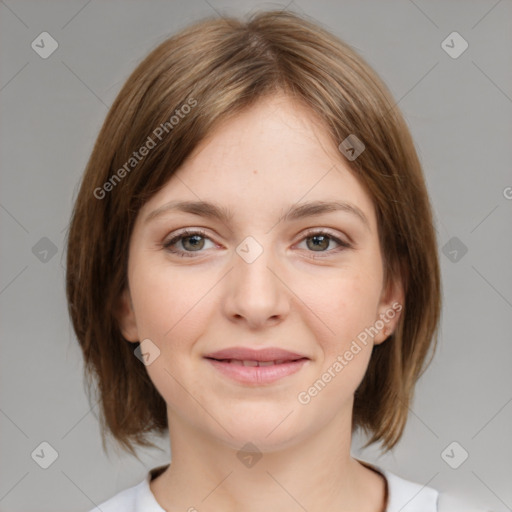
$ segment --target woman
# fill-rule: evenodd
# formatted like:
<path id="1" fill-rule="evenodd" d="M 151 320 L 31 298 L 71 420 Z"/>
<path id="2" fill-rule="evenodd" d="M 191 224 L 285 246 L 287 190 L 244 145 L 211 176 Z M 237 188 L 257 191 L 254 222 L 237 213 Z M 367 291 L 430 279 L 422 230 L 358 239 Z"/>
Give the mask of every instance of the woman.
<path id="1" fill-rule="evenodd" d="M 85 172 L 69 232 L 67 283 L 68 301 L 75 331 L 83 350 L 89 379 L 99 383 L 103 429 L 134 455 L 134 445 L 148 446 L 151 432 L 169 432 L 172 464 L 153 469 L 140 484 L 124 491 L 99 506 L 102 511 L 319 510 L 389 512 L 454 510 L 448 497 L 350 456 L 351 435 L 358 427 L 389 450 L 401 439 L 415 385 L 435 347 L 441 304 L 436 239 L 423 175 L 410 133 L 387 88 L 363 59 L 344 43 L 311 22 L 285 11 L 255 14 L 247 23 L 234 19 L 205 19 L 160 44 L 132 73 L 109 111 Z"/>

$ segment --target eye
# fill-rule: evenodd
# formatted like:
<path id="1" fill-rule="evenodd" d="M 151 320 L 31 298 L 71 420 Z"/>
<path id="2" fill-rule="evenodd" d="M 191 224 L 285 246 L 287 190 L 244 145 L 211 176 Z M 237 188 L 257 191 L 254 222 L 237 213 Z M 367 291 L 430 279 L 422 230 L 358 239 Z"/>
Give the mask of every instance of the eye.
<path id="1" fill-rule="evenodd" d="M 194 256 L 194 253 L 201 252 L 205 245 L 205 240 L 211 241 L 206 235 L 205 231 L 197 230 L 185 230 L 170 239 L 162 244 L 163 248 L 172 253 L 182 257 L 189 257 Z M 184 249 L 177 249 L 173 246 L 177 245 L 180 242 Z"/>
<path id="2" fill-rule="evenodd" d="M 215 248 L 215 245 L 203 230 L 189 230 L 187 229 L 177 234 L 170 239 L 162 243 L 162 247 L 169 252 L 177 255 L 181 257 L 194 257 L 194 253 L 201 253 L 205 246 L 206 241 L 210 241 Z M 325 257 L 351 247 L 351 244 L 342 240 L 326 230 L 317 230 L 308 232 L 301 242 L 306 242 L 308 252 L 325 253 Z M 333 242 L 338 245 L 338 248 L 327 250 Z M 312 256 L 313 258 L 324 257 L 323 253 L 316 256 Z M 181 245 L 182 248 L 174 247 Z"/>
<path id="3" fill-rule="evenodd" d="M 351 244 L 342 240 L 328 231 L 323 230 L 309 231 L 302 240 L 306 242 L 306 246 L 310 251 L 307 252 L 327 253 L 327 256 L 341 251 L 348 248 L 351 248 Z M 339 246 L 335 249 L 327 250 L 329 246 L 333 242 Z M 323 255 L 319 256 L 323 258 Z"/>

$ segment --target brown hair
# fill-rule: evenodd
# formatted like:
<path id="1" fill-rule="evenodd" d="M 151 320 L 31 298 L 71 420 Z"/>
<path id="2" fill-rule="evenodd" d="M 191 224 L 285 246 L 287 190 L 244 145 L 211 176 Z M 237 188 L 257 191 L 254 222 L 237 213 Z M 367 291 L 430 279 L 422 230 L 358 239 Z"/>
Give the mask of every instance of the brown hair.
<path id="1" fill-rule="evenodd" d="M 374 347 L 367 372 L 354 397 L 353 426 L 371 434 L 368 444 L 380 441 L 387 450 L 393 447 L 402 435 L 417 379 L 428 365 L 428 350 L 435 349 L 441 306 L 439 265 L 432 213 L 422 171 L 409 130 L 390 93 L 371 67 L 349 46 L 313 22 L 284 10 L 256 13 L 246 22 L 234 18 L 204 19 L 163 42 L 142 61 L 127 80 L 106 117 L 89 160 L 75 204 L 68 236 L 67 265 L 67 297 L 71 319 L 85 359 L 85 373 L 90 389 L 94 380 L 98 384 L 103 444 L 109 431 L 123 448 L 136 455 L 133 445 L 154 446 L 148 439 L 151 432 L 164 433 L 167 428 L 166 403 L 154 387 L 143 364 L 134 355 L 134 345 L 123 339 L 115 316 L 120 295 L 127 286 L 127 267 L 129 240 L 139 208 L 158 191 L 217 124 L 271 93 L 282 92 L 301 102 L 321 118 L 336 147 L 350 134 L 355 134 L 366 146 L 356 160 L 346 162 L 375 202 L 386 284 L 401 277 L 404 289 L 404 307 L 395 331 L 387 341 Z M 148 151 L 141 151 L 151 140 L 156 144 Z"/>

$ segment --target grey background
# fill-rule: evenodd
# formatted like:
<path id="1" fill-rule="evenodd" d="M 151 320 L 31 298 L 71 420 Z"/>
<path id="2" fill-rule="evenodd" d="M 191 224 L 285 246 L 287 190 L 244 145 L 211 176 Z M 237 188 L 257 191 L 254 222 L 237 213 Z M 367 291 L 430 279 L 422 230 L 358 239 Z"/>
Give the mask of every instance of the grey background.
<path id="1" fill-rule="evenodd" d="M 113 452 L 109 459 L 102 451 L 95 403 L 91 409 L 84 391 L 81 354 L 68 320 L 64 290 L 65 234 L 77 185 L 106 112 L 131 70 L 152 48 L 179 29 L 206 15 L 243 14 L 256 9 L 286 7 L 282 4 L 248 1 L 196 0 L 188 2 L 140 1 L 0 1 L 0 129 L 1 175 L 0 208 L 2 263 L 0 267 L 1 346 L 0 429 L 0 511 L 84 511 L 143 479 L 148 469 L 169 461 L 168 438 L 159 440 L 162 451 L 140 451 L 141 460 Z M 512 239 L 511 235 L 512 159 L 512 6 L 510 1 L 293 1 L 288 8 L 310 15 L 359 50 L 387 83 L 410 125 L 424 168 L 436 216 L 443 281 L 444 306 L 439 350 L 429 370 L 420 380 L 403 441 L 390 453 L 380 458 L 378 448 L 360 450 L 361 438 L 354 439 L 354 455 L 389 469 L 403 477 L 443 490 L 459 490 L 499 511 L 512 510 L 512 403 L 511 368 L 512 358 Z M 42 31 L 48 31 L 60 46 L 51 56 L 43 60 L 30 46 Z M 440 43 L 455 30 L 469 43 L 469 48 L 455 60 L 444 51 Z M 440 454 L 454 440 L 470 455 L 458 469 L 451 469 Z M 59 453 L 49 469 L 42 469 L 30 455 L 45 440 Z M 456 446 L 451 460 L 460 460 L 462 450 Z"/>

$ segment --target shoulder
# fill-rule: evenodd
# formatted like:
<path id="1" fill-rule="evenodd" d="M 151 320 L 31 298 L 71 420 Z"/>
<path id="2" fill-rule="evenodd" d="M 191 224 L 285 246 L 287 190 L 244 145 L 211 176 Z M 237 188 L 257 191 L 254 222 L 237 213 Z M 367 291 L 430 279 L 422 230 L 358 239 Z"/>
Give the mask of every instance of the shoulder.
<path id="1" fill-rule="evenodd" d="M 470 502 L 467 498 L 450 492 L 440 492 L 430 487 L 404 479 L 388 471 L 381 470 L 388 482 L 388 489 L 389 495 L 387 512 L 493 512 L 488 508 L 481 508 Z"/>
<path id="2" fill-rule="evenodd" d="M 380 469 L 387 481 L 388 485 L 388 504 L 386 512 L 438 512 L 437 506 L 439 495 L 438 491 L 430 487 L 404 479 L 388 471 Z"/>
<path id="3" fill-rule="evenodd" d="M 99 504 L 88 512 L 137 512 L 135 507 L 136 499 L 141 484 L 125 489 L 109 499 Z"/>
<path id="4" fill-rule="evenodd" d="M 152 492 L 150 486 L 151 480 L 157 476 L 167 468 L 168 465 L 159 466 L 150 470 L 142 481 L 134 486 L 121 491 L 111 498 L 98 505 L 87 512 L 166 512 L 160 506 Z"/>
<path id="5" fill-rule="evenodd" d="M 88 512 L 147 512 L 152 512 L 154 509 L 147 509 L 143 508 L 143 502 L 147 497 L 147 493 L 150 492 L 146 478 L 144 481 L 127 489 L 121 491 L 111 498 L 92 509 Z"/>
<path id="6" fill-rule="evenodd" d="M 467 512 L 492 512 L 491 508 L 478 506 L 471 502 L 468 498 L 449 492 L 447 493 L 443 492 L 439 494 L 438 508 L 438 512 L 458 512 L 462 511 Z"/>

